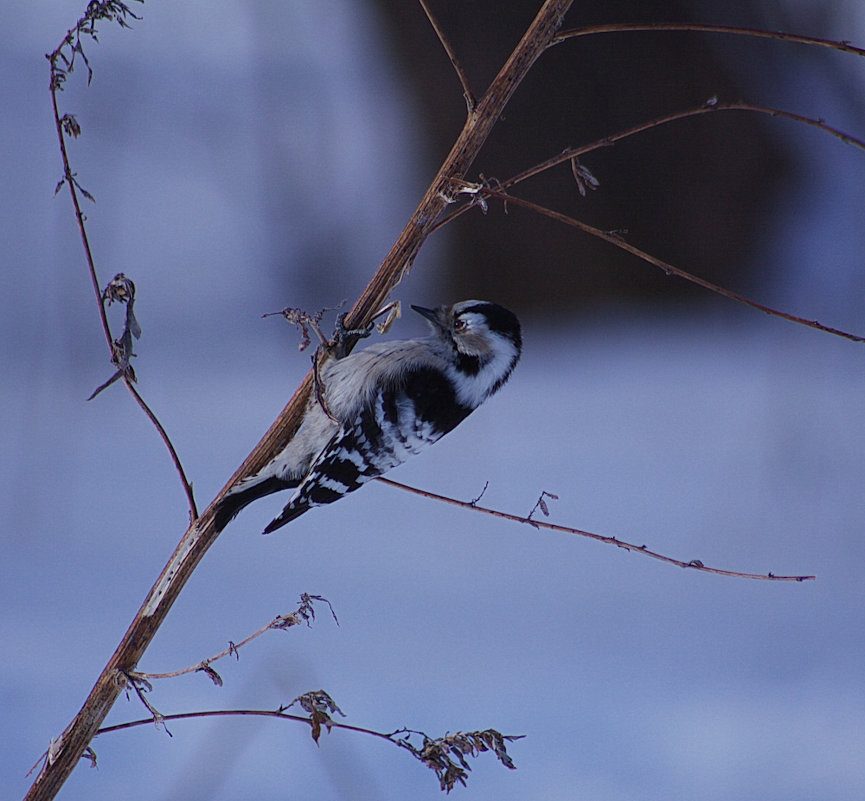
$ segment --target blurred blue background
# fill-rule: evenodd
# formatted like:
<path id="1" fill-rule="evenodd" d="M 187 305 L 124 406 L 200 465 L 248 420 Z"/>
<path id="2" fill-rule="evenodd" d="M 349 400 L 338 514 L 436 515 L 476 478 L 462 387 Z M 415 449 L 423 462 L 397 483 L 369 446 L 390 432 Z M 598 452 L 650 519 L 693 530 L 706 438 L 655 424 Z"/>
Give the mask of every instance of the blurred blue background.
<path id="1" fill-rule="evenodd" d="M 684 571 L 601 544 L 488 519 L 375 484 L 266 538 L 257 534 L 285 499 L 270 498 L 245 510 L 207 555 L 139 667 L 154 673 L 192 665 L 296 606 L 300 592 L 325 595 L 337 610 L 339 628 L 320 604 L 314 626 L 269 633 L 217 668 L 226 683 L 220 690 L 200 674 L 158 683 L 149 699 L 163 713 L 237 707 L 274 708 L 309 690 L 326 688 L 354 724 L 387 732 L 406 725 L 432 734 L 491 727 L 527 738 L 510 745 L 516 772 L 481 756 L 459 797 L 514 799 L 735 799 L 851 801 L 865 797 L 865 581 L 865 437 L 863 347 L 686 290 L 660 274 L 638 294 L 604 282 L 577 258 L 567 279 L 545 269 L 564 260 L 541 221 L 529 244 L 523 266 L 475 272 L 474 233 L 505 238 L 519 215 L 492 208 L 434 236 L 395 295 L 405 304 L 453 301 L 456 291 L 508 302 L 524 321 L 526 354 L 507 388 L 427 454 L 393 472 L 395 479 L 468 500 L 482 492 L 488 505 L 525 515 L 543 489 L 556 494 L 551 519 L 729 570 L 818 575 L 809 583 L 750 582 Z M 95 72 L 89 89 L 81 63 L 60 98 L 84 130 L 70 148 L 74 171 L 97 200 L 84 208 L 101 282 L 122 271 L 137 283 L 139 388 L 172 436 L 203 508 L 275 418 L 310 365 L 290 325 L 260 315 L 290 305 L 316 309 L 357 295 L 409 216 L 457 128 L 435 129 L 430 93 L 444 92 L 458 121 L 463 100 L 445 59 L 407 67 L 391 3 L 330 2 L 146 4 L 131 32 L 103 23 L 99 43 L 86 48 Z M 53 1 L 0 7 L 3 204 L 2 383 L 2 545 L 0 701 L 7 732 L 0 758 L 0 796 L 23 796 L 28 768 L 74 715 L 185 528 L 186 503 L 163 446 L 122 386 L 83 401 L 111 372 L 67 194 L 51 195 L 61 174 L 44 58 L 83 10 L 81 3 Z M 865 154 L 808 128 L 763 120 L 747 170 L 708 149 L 702 161 L 743 175 L 771 161 L 760 202 L 695 176 L 687 203 L 720 241 L 737 241 L 728 287 L 794 313 L 863 334 Z M 392 745 L 338 730 L 314 745 L 305 726 L 269 720 L 224 719 L 173 723 L 171 739 L 151 726 L 97 738 L 98 769 L 78 768 L 60 794 L 63 799 L 439 798 L 435 776 Z M 855 57 L 770 42 L 755 50 L 715 38 L 698 40 L 745 99 L 786 107 L 863 137 L 862 64 Z M 564 210 L 581 215 L 606 201 L 607 226 L 640 231 L 640 211 L 614 211 L 630 192 L 605 176 L 622 165 L 674 173 L 696 134 L 684 126 L 657 133 L 647 151 L 620 145 L 587 159 L 602 189 Z M 862 6 L 850 2 L 774 4 L 760 11 L 732 2 L 723 17 L 698 2 L 676 8 L 704 21 L 783 28 L 865 44 Z M 668 220 L 662 242 L 704 242 L 707 259 L 723 245 L 694 235 L 693 220 L 666 210 L 671 188 L 657 182 L 644 201 Z M 724 193 L 749 209 L 747 236 L 712 204 Z M 620 56 L 637 39 L 609 38 L 610 63 L 592 62 L 624 84 Z M 120 697 L 108 723 L 143 717 L 138 699 Z M 696 105 L 716 91 L 680 64 Z M 522 166 L 625 125 L 558 142 Z M 533 112 L 518 106 L 503 124 L 517 132 Z M 423 321 L 404 318 L 392 335 L 419 335 Z M 672 108 L 664 93 L 648 96 L 652 117 Z M 545 289 L 547 301 L 521 287 L 526 273 Z M 568 230 L 569 248 L 596 248 Z M 702 274 L 699 254 L 679 266 Z M 411 73 L 427 71 L 427 91 Z"/>

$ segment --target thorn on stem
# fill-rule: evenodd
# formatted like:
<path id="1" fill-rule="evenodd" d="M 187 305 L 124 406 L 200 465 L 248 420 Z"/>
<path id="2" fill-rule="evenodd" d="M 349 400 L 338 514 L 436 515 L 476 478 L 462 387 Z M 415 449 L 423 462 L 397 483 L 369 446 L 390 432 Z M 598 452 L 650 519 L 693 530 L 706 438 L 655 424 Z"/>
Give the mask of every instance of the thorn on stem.
<path id="1" fill-rule="evenodd" d="M 469 502 L 471 506 L 476 506 L 486 492 L 489 485 L 489 481 L 486 481 L 482 490 L 480 494 Z"/>

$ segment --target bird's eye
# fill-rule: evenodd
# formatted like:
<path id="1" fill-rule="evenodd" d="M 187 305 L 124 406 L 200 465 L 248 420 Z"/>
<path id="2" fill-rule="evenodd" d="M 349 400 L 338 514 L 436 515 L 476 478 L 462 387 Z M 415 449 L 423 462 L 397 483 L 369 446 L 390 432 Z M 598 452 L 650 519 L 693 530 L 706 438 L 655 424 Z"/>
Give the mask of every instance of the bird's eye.
<path id="1" fill-rule="evenodd" d="M 467 321 L 462 318 L 455 318 L 453 325 L 454 331 L 461 331 L 467 329 Z"/>

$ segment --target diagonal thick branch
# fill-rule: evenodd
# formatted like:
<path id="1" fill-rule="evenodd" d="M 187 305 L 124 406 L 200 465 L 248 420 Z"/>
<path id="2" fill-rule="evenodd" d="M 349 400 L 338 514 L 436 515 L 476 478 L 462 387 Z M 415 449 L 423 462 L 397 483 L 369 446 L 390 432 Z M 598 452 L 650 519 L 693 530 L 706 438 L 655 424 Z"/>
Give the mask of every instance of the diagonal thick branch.
<path id="1" fill-rule="evenodd" d="M 220 533 L 214 522 L 215 505 L 240 478 L 257 472 L 286 444 L 297 429 L 313 383 L 311 371 L 275 422 L 203 514 L 187 530 L 75 718 L 63 732 L 26 796 L 27 801 L 45 801 L 54 798 L 75 767 L 123 688 L 126 674 L 133 671 L 191 574 Z M 398 239 L 346 318 L 345 327 L 351 329 L 360 329 L 384 303 L 393 289 L 409 269 L 435 222 L 470 167 L 510 98 L 537 59 L 546 49 L 559 29 L 572 0 L 545 0 L 537 15 L 483 97 L 471 111 L 457 140 Z"/>

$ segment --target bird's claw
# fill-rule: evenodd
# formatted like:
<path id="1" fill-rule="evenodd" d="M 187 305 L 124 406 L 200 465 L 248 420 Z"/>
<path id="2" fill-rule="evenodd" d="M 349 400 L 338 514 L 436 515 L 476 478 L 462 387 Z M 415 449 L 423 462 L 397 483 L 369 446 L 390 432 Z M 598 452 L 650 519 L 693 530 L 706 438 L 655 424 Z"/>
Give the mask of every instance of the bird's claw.
<path id="1" fill-rule="evenodd" d="M 373 322 L 368 323 L 364 328 L 356 329 L 349 329 L 345 327 L 344 322 L 349 312 L 339 314 L 336 320 L 334 333 L 333 337 L 328 344 L 328 350 L 332 356 L 338 359 L 344 357 L 349 351 L 351 346 L 356 340 L 365 338 L 370 336 L 373 330 L 374 326 Z"/>
<path id="2" fill-rule="evenodd" d="M 345 318 L 348 316 L 348 312 L 343 312 L 337 316 L 335 327 L 335 336 L 338 341 L 342 341 L 348 338 L 365 338 L 371 335 L 374 325 L 372 321 L 367 324 L 363 329 L 346 329 L 344 325 Z"/>

